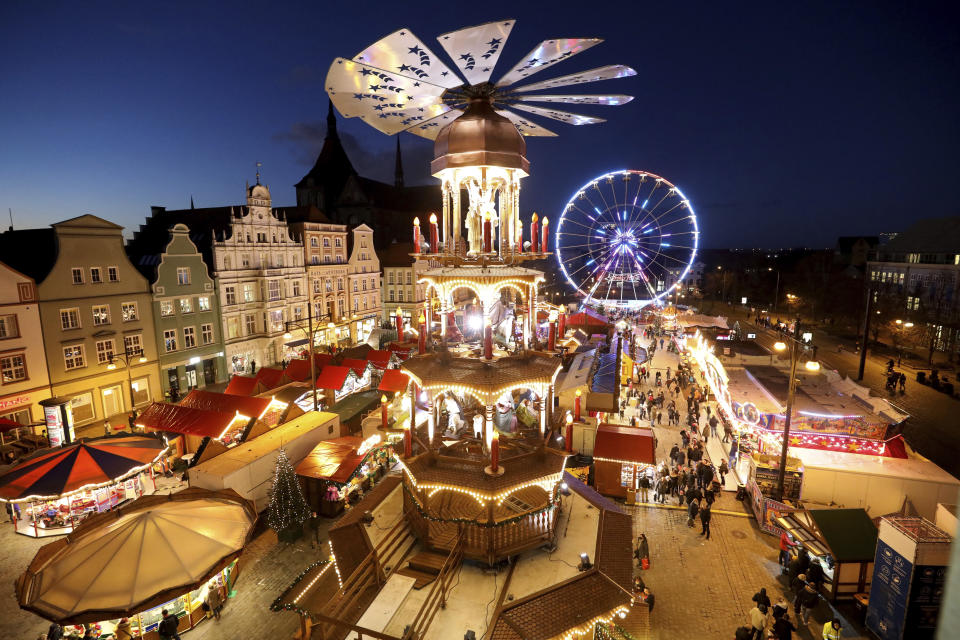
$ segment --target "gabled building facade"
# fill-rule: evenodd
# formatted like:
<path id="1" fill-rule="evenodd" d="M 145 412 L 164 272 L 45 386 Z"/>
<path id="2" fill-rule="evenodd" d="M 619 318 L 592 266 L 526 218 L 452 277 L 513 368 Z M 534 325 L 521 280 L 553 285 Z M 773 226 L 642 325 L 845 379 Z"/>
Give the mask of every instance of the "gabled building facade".
<path id="1" fill-rule="evenodd" d="M 92 215 L 85 215 L 52 225 L 51 229 L 9 231 L 0 236 L 0 249 L 8 263 L 36 280 L 40 317 L 51 395 L 70 399 L 75 427 L 81 427 L 141 408 L 161 396 L 150 285 L 145 277 L 132 265 L 124 251 L 122 227 Z"/>
<path id="2" fill-rule="evenodd" d="M 37 402 L 50 397 L 49 382 L 41 326 L 36 284 L 33 279 L 0 262 L 0 418 L 26 425 L 43 420 L 43 413 Z"/>
<path id="3" fill-rule="evenodd" d="M 408 326 L 417 326 L 419 317 L 424 307 L 426 285 L 418 283 L 419 275 L 431 265 L 425 260 L 415 260 L 412 255 L 413 251 L 413 243 L 396 243 L 379 253 L 382 272 L 381 294 L 382 298 L 382 310 L 384 322 L 390 322 L 399 308 Z"/>
<path id="4" fill-rule="evenodd" d="M 350 322 L 342 329 L 338 326 L 338 340 L 342 341 L 348 337 L 354 343 L 364 342 L 380 323 L 382 308 L 380 290 L 380 262 L 374 244 L 374 231 L 369 226 L 362 224 L 352 229 L 352 248 L 348 262 L 349 270 L 348 287 Z"/>
<path id="5" fill-rule="evenodd" d="M 152 286 L 154 316 L 156 324 L 155 338 L 159 355 L 159 363 L 163 393 L 173 403 L 190 390 L 225 381 L 228 375 L 225 359 L 221 318 L 216 283 L 210 275 L 201 254 L 189 237 L 189 228 L 183 224 L 175 224 L 170 231 L 170 239 L 156 267 Z"/>

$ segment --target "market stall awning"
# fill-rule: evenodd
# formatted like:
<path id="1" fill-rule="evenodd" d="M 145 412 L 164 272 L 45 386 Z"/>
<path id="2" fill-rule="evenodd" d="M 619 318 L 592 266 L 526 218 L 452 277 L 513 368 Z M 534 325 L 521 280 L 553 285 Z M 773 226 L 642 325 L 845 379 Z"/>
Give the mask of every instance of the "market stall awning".
<path id="1" fill-rule="evenodd" d="M 308 344 L 308 338 L 299 338 L 301 339 L 291 340 L 283 345 L 289 348 L 294 348 L 302 346 Z"/>
<path id="2" fill-rule="evenodd" d="M 317 389 L 339 390 L 343 388 L 348 376 L 354 375 L 350 368 L 345 366 L 329 365 L 322 370 L 317 379 L 316 386 Z"/>
<path id="3" fill-rule="evenodd" d="M 409 376 L 398 369 L 388 369 L 384 371 L 378 390 L 386 392 L 392 392 L 396 393 L 406 391 L 409 383 Z"/>
<path id="4" fill-rule="evenodd" d="M 595 459 L 600 458 L 625 462 L 629 462 L 651 464 L 655 464 L 655 437 L 652 429 L 621 426 L 610 424 L 600 424 L 597 429 L 593 455 Z"/>
<path id="5" fill-rule="evenodd" d="M 280 385 L 284 374 L 283 370 L 278 368 L 264 367 L 256 373 L 256 378 L 265 389 L 271 389 Z"/>
<path id="6" fill-rule="evenodd" d="M 322 441 L 296 466 L 297 475 L 331 481 L 341 484 L 346 483 L 358 466 L 362 463 L 364 456 L 358 453 L 358 449 L 363 442 L 362 438 L 355 436 L 347 436 L 334 439 Z"/>
<path id="7" fill-rule="evenodd" d="M 380 369 L 387 369 L 392 363 L 396 363 L 397 358 L 391 350 L 370 350 L 367 355 L 367 360 Z"/>
<path id="8" fill-rule="evenodd" d="M 156 437 L 124 435 L 85 440 L 63 447 L 44 451 L 12 468 L 0 477 L 0 499 L 11 501 L 33 498 L 53 498 L 74 492 L 92 485 L 101 485 L 116 481 L 134 473 L 158 459 L 167 448 L 166 442 Z"/>
<path id="9" fill-rule="evenodd" d="M 568 316 L 566 323 L 567 326 L 580 326 L 601 327 L 610 324 L 608 318 L 588 307 L 586 307 L 577 313 Z"/>
<path id="10" fill-rule="evenodd" d="M 837 562 L 868 562 L 873 560 L 875 555 L 878 530 L 865 510 L 860 508 L 850 509 L 812 509 L 807 511 Z"/>
<path id="11" fill-rule="evenodd" d="M 291 380 L 301 382 L 309 380 L 311 375 L 310 363 L 309 359 L 292 359 L 287 365 L 284 371 L 286 376 Z"/>
<path id="12" fill-rule="evenodd" d="M 253 504 L 230 490 L 216 492 L 197 488 L 190 488 L 173 494 L 146 496 L 113 511 L 91 516 L 67 537 L 42 547 L 15 585 L 20 607 L 61 624 L 91 623 L 133 615 L 159 605 L 200 586 L 238 557 L 253 535 L 257 515 Z"/>
<path id="13" fill-rule="evenodd" d="M 369 364 L 367 360 L 354 358 L 344 358 L 340 363 L 341 366 L 349 367 L 351 369 L 355 372 L 357 376 L 362 376 Z"/>
<path id="14" fill-rule="evenodd" d="M 227 394 L 246 396 L 253 395 L 257 387 L 258 383 L 257 378 L 248 376 L 233 375 L 224 391 Z"/>
<path id="15" fill-rule="evenodd" d="M 236 413 L 255 418 L 263 414 L 270 404 L 270 398 L 240 396 L 221 393 L 216 393 L 199 390 L 192 390 L 178 405 L 192 408 L 230 413 Z"/>
<path id="16" fill-rule="evenodd" d="M 155 402 L 148 407 L 135 421 L 138 426 L 155 430 L 204 437 L 219 438 L 237 417 L 237 413 L 231 413 L 192 408 L 184 406 Z"/>

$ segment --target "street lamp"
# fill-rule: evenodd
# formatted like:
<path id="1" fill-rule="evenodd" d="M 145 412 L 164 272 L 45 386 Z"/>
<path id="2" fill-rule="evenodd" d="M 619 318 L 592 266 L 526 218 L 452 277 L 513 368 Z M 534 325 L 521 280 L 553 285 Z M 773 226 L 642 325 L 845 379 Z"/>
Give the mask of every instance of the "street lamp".
<path id="1" fill-rule="evenodd" d="M 799 347 L 805 347 L 804 343 L 792 336 L 783 336 L 789 341 L 790 357 L 790 369 L 788 387 L 788 393 L 785 411 L 784 429 L 782 438 L 780 462 L 778 473 L 776 496 L 778 501 L 783 502 L 784 487 L 788 453 L 791 418 L 795 395 L 797 370 L 800 353 Z M 805 368 L 810 371 L 819 371 L 820 365 L 816 358 L 805 362 Z M 787 349 L 788 345 L 782 341 L 777 341 L 774 345 L 774 349 L 781 352 Z"/>
<path id="2" fill-rule="evenodd" d="M 313 399 L 313 405 L 314 411 L 319 411 L 318 404 L 316 383 L 317 375 L 315 368 L 314 346 L 315 340 L 315 329 L 313 321 L 313 300 L 311 299 L 307 305 L 307 326 L 304 328 L 302 320 L 290 320 L 286 321 L 285 326 L 286 331 L 283 335 L 285 340 L 290 340 L 293 336 L 290 329 L 298 329 L 304 332 L 307 336 L 311 378 L 311 387 Z"/>
<path id="3" fill-rule="evenodd" d="M 134 429 L 135 421 L 137 417 L 132 379 L 131 367 L 134 362 L 141 364 L 147 362 L 147 358 L 143 354 L 141 349 L 132 350 L 128 348 L 121 354 L 112 354 L 107 365 L 107 370 L 115 370 L 118 363 L 122 362 L 127 370 L 129 397 L 130 401 L 130 409 L 131 413 L 128 419 L 131 431 L 131 433 Z"/>

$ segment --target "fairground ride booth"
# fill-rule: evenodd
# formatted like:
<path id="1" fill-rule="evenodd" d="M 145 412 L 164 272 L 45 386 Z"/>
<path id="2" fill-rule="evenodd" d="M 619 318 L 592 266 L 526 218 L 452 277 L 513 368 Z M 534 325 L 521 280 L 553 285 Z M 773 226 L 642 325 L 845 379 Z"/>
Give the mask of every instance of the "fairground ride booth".
<path id="1" fill-rule="evenodd" d="M 631 503 L 633 495 L 639 488 L 639 481 L 647 468 L 655 465 L 656 438 L 652 428 L 644 427 L 629 427 L 603 423 L 598 426 L 593 449 L 594 471 L 594 485 L 598 492 L 607 496 L 625 498 Z"/>
<path id="2" fill-rule="evenodd" d="M 803 509 L 789 512 L 776 517 L 776 523 L 782 530 L 786 531 L 808 551 L 811 563 L 816 562 L 822 567 L 825 578 L 821 591 L 828 600 L 835 602 L 842 599 L 853 600 L 855 595 L 868 593 L 873 573 L 873 565 L 877 542 L 878 528 L 864 509 Z"/>
<path id="3" fill-rule="evenodd" d="M 782 500 L 778 500 L 777 492 L 780 463 L 780 457 L 776 455 L 753 453 L 748 460 L 748 474 L 745 488 L 751 500 L 751 505 L 759 527 L 767 533 L 779 535 L 781 531 L 776 522 L 777 516 L 792 511 L 797 507 L 802 495 L 804 468 L 800 458 L 788 457 L 786 470 L 784 476 L 784 487 Z"/>
<path id="4" fill-rule="evenodd" d="M 383 442 L 380 435 L 373 435 L 365 440 L 357 436 L 348 436 L 320 442 L 296 467 L 296 472 L 305 496 L 312 510 L 325 516 L 332 517 L 342 512 L 347 505 L 354 504 L 382 478 L 398 461 L 391 445 Z"/>
<path id="5" fill-rule="evenodd" d="M 123 618 L 129 621 L 133 637 L 151 640 L 159 638 L 157 630 L 164 608 L 178 618 L 178 631 L 186 631 L 205 619 L 203 605 L 212 590 L 218 590 L 222 604 L 232 597 L 239 572 L 238 558 L 253 536 L 257 513 L 253 505 L 232 491 L 214 492 L 189 488 L 175 494 L 146 496 L 116 510 L 89 518 L 67 537 L 41 547 L 25 572 L 16 581 L 15 589 L 20 607 L 63 626 L 66 637 L 115 637 L 117 627 Z"/>
<path id="6" fill-rule="evenodd" d="M 32 537 L 43 537 L 68 534 L 81 522 L 93 514 L 105 512 L 122 503 L 156 491 L 153 465 L 159 462 L 168 450 L 168 444 L 160 436 L 118 435 L 85 440 L 63 447 L 44 450 L 19 464 L 0 476 L 0 502 L 10 503 L 15 532 Z"/>

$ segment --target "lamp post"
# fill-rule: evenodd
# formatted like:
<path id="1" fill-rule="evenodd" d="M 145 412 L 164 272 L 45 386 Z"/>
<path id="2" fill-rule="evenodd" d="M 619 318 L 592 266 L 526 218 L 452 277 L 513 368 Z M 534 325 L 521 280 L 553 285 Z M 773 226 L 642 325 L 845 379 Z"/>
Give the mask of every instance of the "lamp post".
<path id="1" fill-rule="evenodd" d="M 316 383 L 317 375 L 315 368 L 314 346 L 315 340 L 315 329 L 313 321 L 313 299 L 308 302 L 307 308 L 308 312 L 307 317 L 307 324 L 306 329 L 303 325 L 302 321 L 290 320 L 285 323 L 286 332 L 284 335 L 284 339 L 288 340 L 292 338 L 291 329 L 295 328 L 305 332 L 308 342 L 308 355 L 310 363 L 311 381 L 311 387 L 313 398 L 313 407 L 314 411 L 318 411 L 318 404 Z"/>
<path id="2" fill-rule="evenodd" d="M 789 341 L 790 357 L 790 369 L 788 385 L 788 393 L 785 411 L 784 430 L 782 438 L 780 462 L 778 473 L 776 496 L 778 501 L 783 502 L 784 487 L 788 453 L 791 418 L 795 395 L 797 367 L 800 355 L 800 347 L 806 346 L 795 337 L 784 334 L 783 338 Z M 805 362 L 805 368 L 810 371 L 817 371 L 821 367 L 816 359 Z M 783 351 L 789 347 L 783 341 L 779 341 L 774 344 L 774 350 Z"/>
<path id="3" fill-rule="evenodd" d="M 143 363 L 147 362 L 147 358 L 143 354 L 142 349 L 132 350 L 127 348 L 122 354 L 111 354 L 107 367 L 110 370 L 115 370 L 118 362 L 122 362 L 127 370 L 129 396 L 130 402 L 130 416 L 128 417 L 131 433 L 134 429 L 134 426 L 137 415 L 135 407 L 135 403 L 134 392 L 132 384 L 132 374 L 131 369 L 135 357 L 137 363 Z"/>

